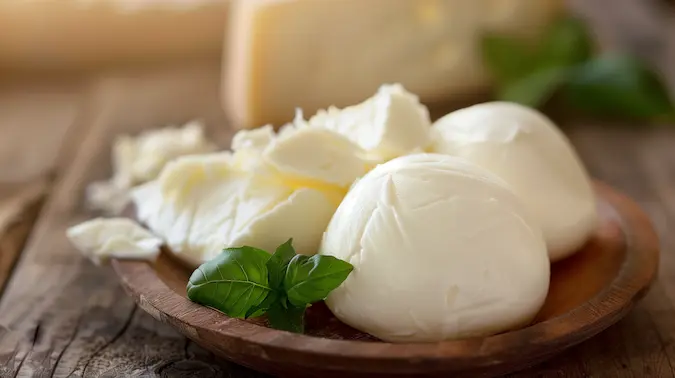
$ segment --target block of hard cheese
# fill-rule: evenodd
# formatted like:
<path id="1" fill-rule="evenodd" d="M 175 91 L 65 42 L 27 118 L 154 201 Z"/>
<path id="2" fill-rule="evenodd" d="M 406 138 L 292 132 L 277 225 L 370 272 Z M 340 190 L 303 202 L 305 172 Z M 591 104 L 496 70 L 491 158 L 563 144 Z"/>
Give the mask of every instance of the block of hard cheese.
<path id="1" fill-rule="evenodd" d="M 535 37 L 558 13 L 562 6 L 559 0 L 235 0 L 231 5 L 223 90 L 225 108 L 236 124 L 242 127 L 254 127 L 269 123 L 278 124 L 292 120 L 295 107 L 302 107 L 309 116 L 316 110 L 330 105 L 343 106 L 354 104 L 374 93 L 381 84 L 397 82 L 426 102 L 448 100 L 484 89 L 489 80 L 481 61 L 479 39 L 484 32 L 491 31 Z"/>
<path id="2" fill-rule="evenodd" d="M 218 57 L 222 48 L 222 43 L 227 15 L 228 0 L 0 0 L 0 69 L 39 70 L 54 70 L 83 68 L 92 66 L 144 61 L 159 61 L 176 58 L 191 58 L 208 55 Z"/>

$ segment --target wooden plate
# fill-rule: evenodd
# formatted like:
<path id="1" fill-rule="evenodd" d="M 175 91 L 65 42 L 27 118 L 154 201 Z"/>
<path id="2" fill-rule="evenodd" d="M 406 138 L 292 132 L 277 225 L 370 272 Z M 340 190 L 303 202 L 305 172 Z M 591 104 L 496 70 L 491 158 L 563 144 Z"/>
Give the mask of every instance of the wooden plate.
<path id="1" fill-rule="evenodd" d="M 280 376 L 295 377 L 382 377 L 425 376 L 436 377 L 489 376 L 508 373 L 541 361 L 602 331 L 622 318 L 646 292 L 656 275 L 658 263 L 658 241 L 648 218 L 631 200 L 599 182 L 596 187 L 602 222 L 598 232 L 584 248 L 572 257 L 553 265 L 550 291 L 545 304 L 532 325 L 522 329 L 489 337 L 423 344 L 395 344 L 382 342 L 349 327 L 335 319 L 323 304 L 314 305 L 307 313 L 307 335 L 300 335 L 267 328 L 263 320 L 247 321 L 229 318 L 219 312 L 190 302 L 185 296 L 185 287 L 190 273 L 164 252 L 156 264 L 130 261 L 113 261 L 113 265 L 127 291 L 132 295 L 140 307 L 159 320 L 170 324 L 192 340 L 218 355 L 257 370 Z"/>

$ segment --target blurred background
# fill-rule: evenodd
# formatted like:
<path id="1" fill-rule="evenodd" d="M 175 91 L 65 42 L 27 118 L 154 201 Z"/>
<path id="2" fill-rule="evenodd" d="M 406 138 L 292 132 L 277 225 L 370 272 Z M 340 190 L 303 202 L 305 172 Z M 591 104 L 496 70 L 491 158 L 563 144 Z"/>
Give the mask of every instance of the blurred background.
<path id="1" fill-rule="evenodd" d="M 96 169 L 94 179 L 109 176 L 109 144 L 116 134 L 204 120 L 210 136 L 224 145 L 234 129 L 290 121 L 298 105 L 310 114 L 319 107 L 354 104 L 372 95 L 382 82 L 400 82 L 430 106 L 435 117 L 462 105 L 493 99 L 515 101 L 538 108 L 555 118 L 574 140 L 574 124 L 597 125 L 616 131 L 608 136 L 618 138 L 627 128 L 646 136 L 670 131 L 652 131 L 653 127 L 669 129 L 675 119 L 672 91 L 675 86 L 675 2 L 668 0 L 308 0 L 289 1 L 167 0 L 2 0 L 0 8 L 0 193 L 15 193 L 27 183 L 57 177 L 84 148 L 100 148 L 106 152 L 88 155 Z M 599 137 L 589 125 L 578 147 Z"/>

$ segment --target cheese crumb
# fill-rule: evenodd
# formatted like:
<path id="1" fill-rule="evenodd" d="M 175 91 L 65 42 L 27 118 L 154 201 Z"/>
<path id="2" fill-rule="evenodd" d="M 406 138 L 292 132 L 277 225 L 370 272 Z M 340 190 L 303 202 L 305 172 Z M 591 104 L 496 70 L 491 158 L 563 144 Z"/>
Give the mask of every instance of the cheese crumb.
<path id="1" fill-rule="evenodd" d="M 159 175 L 165 164 L 176 157 L 215 151 L 216 146 L 206 139 L 202 124 L 194 120 L 181 127 L 168 127 L 144 132 L 135 138 L 125 134 L 115 139 L 112 153 L 113 177 L 106 181 L 93 182 L 87 189 L 87 206 L 94 210 L 101 210 L 108 215 L 119 215 L 129 203 L 130 198 L 128 193 L 131 188 L 137 185 L 154 179 Z"/>
<path id="2" fill-rule="evenodd" d="M 97 265 L 101 265 L 112 258 L 155 261 L 159 254 L 163 241 L 135 222 L 126 218 L 96 218 L 72 227 L 67 230 L 67 236 L 73 245 L 85 256 Z"/>

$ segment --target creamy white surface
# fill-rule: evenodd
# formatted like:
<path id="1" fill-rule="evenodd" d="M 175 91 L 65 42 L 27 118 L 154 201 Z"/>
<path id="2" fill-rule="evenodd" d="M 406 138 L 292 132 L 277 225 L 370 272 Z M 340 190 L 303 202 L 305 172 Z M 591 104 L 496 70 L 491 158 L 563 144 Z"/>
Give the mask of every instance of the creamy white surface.
<path id="1" fill-rule="evenodd" d="M 73 245 L 84 255 L 97 265 L 101 264 L 112 258 L 155 261 L 160 252 L 160 248 L 163 243 L 161 239 L 128 218 L 96 218 L 72 227 L 67 230 L 67 236 Z"/>
<path id="2" fill-rule="evenodd" d="M 555 261 L 568 256 L 580 248 L 596 229 L 598 220 L 594 195 L 588 174 L 567 138 L 549 119 L 535 110 L 511 103 L 494 102 L 477 105 L 454 112 L 438 120 L 432 128 L 436 138 L 432 151 L 460 157 L 491 171 L 510 185 L 540 225 L 547 243 L 550 259 Z"/>
<path id="3" fill-rule="evenodd" d="M 133 190 L 132 195 L 137 208 L 137 215 L 152 231 L 165 238 L 170 249 L 174 254 L 189 265 L 196 266 L 216 256 L 223 248 L 249 245 L 271 251 L 292 237 L 297 251 L 303 254 L 315 254 L 318 250 L 322 234 L 338 203 L 322 190 L 305 187 L 301 188 L 288 185 L 277 175 L 254 174 L 238 170 L 232 164 L 233 156 L 227 153 L 182 157 L 168 164 L 158 179 Z"/>
<path id="4" fill-rule="evenodd" d="M 406 342 L 426 342 L 492 334 L 526 325 L 538 311 L 547 294 L 549 279 L 549 262 L 544 241 L 536 222 L 530 218 L 519 198 L 511 192 L 503 182 L 489 172 L 455 158 L 433 154 L 420 154 L 398 158 L 377 167 L 354 185 L 334 215 L 324 235 L 320 253 L 337 257 L 351 263 L 355 269 L 341 286 L 330 294 L 326 302 L 334 314 L 345 323 L 387 341 Z"/>
<path id="5" fill-rule="evenodd" d="M 307 122 L 314 127 L 324 127 L 344 135 L 368 152 L 372 159 L 381 162 L 427 147 L 430 141 L 430 133 L 431 123 L 428 110 L 419 100 L 417 96 L 407 91 L 399 84 L 381 86 L 375 95 L 362 103 L 341 109 L 332 106 L 325 110 L 320 110 Z"/>
<path id="6" fill-rule="evenodd" d="M 300 180 L 312 180 L 341 187 L 347 187 L 357 178 L 365 174 L 369 167 L 367 161 L 363 158 L 364 152 L 356 145 L 339 133 L 327 129 L 317 128 L 300 127 L 279 137 L 265 149 L 263 157 L 269 165 L 275 168 L 283 175 Z"/>
<path id="7" fill-rule="evenodd" d="M 87 205 L 94 210 L 101 210 L 110 215 L 119 215 L 130 202 L 129 190 L 136 185 L 155 179 L 168 162 L 180 156 L 199 154 L 214 151 L 216 147 L 213 143 L 207 140 L 202 123 L 194 121 L 188 123 L 181 127 L 170 127 L 148 130 L 137 136 L 123 135 L 116 138 L 112 148 L 112 159 L 113 175 L 111 179 L 92 183 L 87 188 Z"/>

